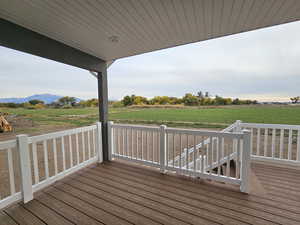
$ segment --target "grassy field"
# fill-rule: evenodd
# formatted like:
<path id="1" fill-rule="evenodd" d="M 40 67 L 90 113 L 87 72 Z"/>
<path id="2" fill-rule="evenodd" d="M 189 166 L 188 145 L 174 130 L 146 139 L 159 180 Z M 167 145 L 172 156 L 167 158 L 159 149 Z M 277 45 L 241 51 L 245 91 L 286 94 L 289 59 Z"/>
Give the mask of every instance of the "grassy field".
<path id="1" fill-rule="evenodd" d="M 176 109 L 145 109 L 128 112 L 115 112 L 110 115 L 110 119 L 115 120 L 134 121 L 138 122 L 139 121 L 159 123 L 164 121 L 182 123 L 194 123 L 205 126 L 212 127 L 217 127 L 230 124 L 237 120 L 241 120 L 245 122 L 260 123 L 268 123 L 291 124 L 300 124 L 300 106 L 294 106 L 241 106 L 239 107 L 223 107 L 199 109 L 192 108 Z"/>
<path id="2" fill-rule="evenodd" d="M 195 108 L 176 108 L 172 109 L 164 108 L 112 108 L 109 111 L 109 119 L 118 122 L 129 123 L 152 124 L 165 124 L 171 126 L 191 127 L 214 128 L 222 128 L 232 123 L 236 120 L 241 120 L 246 122 L 267 123 L 296 124 L 300 124 L 300 106 L 238 106 L 234 107 Z M 0 112 L 7 112 L 10 114 L 9 119 L 13 123 L 16 133 L 24 132 L 33 133 L 59 129 L 89 125 L 97 121 L 98 115 L 98 108 L 92 108 L 57 109 L 38 109 L 40 110 L 18 108 L 14 109 L 0 108 Z"/>

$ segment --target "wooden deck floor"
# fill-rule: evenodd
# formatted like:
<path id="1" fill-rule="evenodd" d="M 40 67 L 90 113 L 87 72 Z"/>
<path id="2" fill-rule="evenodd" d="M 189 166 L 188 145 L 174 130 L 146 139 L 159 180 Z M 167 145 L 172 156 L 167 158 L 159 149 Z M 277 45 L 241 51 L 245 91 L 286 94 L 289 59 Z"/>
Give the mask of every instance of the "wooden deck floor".
<path id="1" fill-rule="evenodd" d="M 114 161 L 103 165 L 83 170 L 76 174 L 66 178 L 38 194 L 34 200 L 24 205 L 19 203 L 0 212 L 0 225 L 21 224 L 33 225 L 38 224 L 52 224 L 56 225 L 73 224 L 148 224 L 202 224 L 206 225 L 213 224 L 259 224 L 263 225 L 274 224 L 295 225 L 300 223 L 300 171 L 296 170 L 259 164 L 252 164 L 252 193 L 248 195 L 240 193 L 232 186 L 218 184 L 207 181 L 194 181 L 173 175 L 162 175 L 155 170 L 118 161 Z"/>

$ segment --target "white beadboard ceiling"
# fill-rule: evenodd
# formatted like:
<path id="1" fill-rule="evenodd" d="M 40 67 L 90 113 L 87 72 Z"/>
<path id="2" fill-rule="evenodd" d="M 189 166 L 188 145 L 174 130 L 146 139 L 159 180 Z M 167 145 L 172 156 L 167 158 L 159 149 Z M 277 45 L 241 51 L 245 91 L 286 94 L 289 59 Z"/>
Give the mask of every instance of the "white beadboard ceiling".
<path id="1" fill-rule="evenodd" d="M 261 28 L 300 20 L 300 0 L 0 0 L 0 17 L 32 30 L 107 61 L 111 60 L 161 49 L 214 38 Z"/>

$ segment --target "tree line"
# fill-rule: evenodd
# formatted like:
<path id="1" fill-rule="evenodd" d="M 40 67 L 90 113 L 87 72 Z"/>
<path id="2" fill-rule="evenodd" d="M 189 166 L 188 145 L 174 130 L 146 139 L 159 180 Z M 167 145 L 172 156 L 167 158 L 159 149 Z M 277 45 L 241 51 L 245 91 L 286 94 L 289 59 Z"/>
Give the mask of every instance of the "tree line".
<path id="1" fill-rule="evenodd" d="M 255 104 L 259 103 L 255 100 L 242 100 L 238 98 L 226 98 L 216 95 L 213 97 L 207 92 L 199 91 L 197 94 L 187 93 L 182 97 L 157 96 L 150 98 L 134 95 L 128 95 L 124 97 L 121 101 L 109 101 L 109 105 L 116 107 L 124 107 L 138 105 L 174 105 L 197 106 L 226 105 L 246 105 Z M 20 107 L 30 109 L 55 108 L 62 108 L 85 107 L 98 107 L 98 99 L 94 98 L 77 102 L 75 97 L 65 96 L 50 104 L 45 104 L 43 101 L 36 99 L 23 103 L 0 103 L 0 107 L 16 108 Z M 294 97 L 290 99 L 293 104 L 300 102 L 300 96 Z"/>
<path id="2" fill-rule="evenodd" d="M 45 104 L 45 102 L 37 99 L 34 99 L 24 103 L 0 103 L 0 107 L 17 108 L 37 109 L 48 108 L 64 108 L 83 107 L 94 107 L 98 106 L 98 99 L 93 98 L 93 99 L 79 101 L 78 103 L 75 97 L 65 96 L 63 97 L 62 97 L 56 101 L 49 104 Z"/>
<path id="3" fill-rule="evenodd" d="M 209 92 L 204 92 L 200 91 L 195 95 L 191 93 L 186 93 L 182 98 L 174 97 L 162 96 L 158 96 L 149 99 L 145 97 L 133 95 L 129 96 L 129 95 L 125 96 L 119 103 L 119 105 L 127 106 L 136 105 L 178 105 L 182 104 L 186 106 L 197 106 L 220 105 L 244 105 L 255 104 L 259 103 L 255 100 L 242 100 L 238 98 L 224 98 L 218 95 L 211 97 Z"/>

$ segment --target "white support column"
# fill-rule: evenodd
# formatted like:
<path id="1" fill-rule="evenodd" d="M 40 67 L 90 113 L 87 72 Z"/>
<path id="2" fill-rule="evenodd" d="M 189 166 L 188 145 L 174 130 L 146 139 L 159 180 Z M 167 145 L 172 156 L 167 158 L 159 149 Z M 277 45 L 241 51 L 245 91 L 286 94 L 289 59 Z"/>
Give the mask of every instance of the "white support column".
<path id="1" fill-rule="evenodd" d="M 240 177 L 241 175 L 241 185 L 240 190 L 245 193 L 249 193 L 250 185 L 250 177 L 251 155 L 250 143 L 251 139 L 251 132 L 247 130 L 243 130 L 243 135 L 244 133 L 243 140 L 243 146 L 241 160 Z"/>
<path id="2" fill-rule="evenodd" d="M 114 134 L 113 129 L 112 125 L 113 127 L 113 123 L 114 122 L 110 121 L 108 123 L 108 160 L 111 161 L 112 159 L 112 155 L 114 151 L 114 144 L 113 146 L 114 140 L 113 141 Z"/>
<path id="3" fill-rule="evenodd" d="M 98 122 L 96 123 L 97 127 L 97 151 L 98 159 L 98 163 L 102 163 L 103 161 L 103 157 L 102 142 L 102 129 L 101 122 Z"/>
<path id="4" fill-rule="evenodd" d="M 160 171 L 161 173 L 165 173 L 166 154 L 166 131 L 165 131 L 167 127 L 165 125 L 161 125 L 160 128 Z"/>
<path id="5" fill-rule="evenodd" d="M 20 160 L 21 180 L 21 189 L 24 203 L 26 203 L 32 200 L 33 198 L 32 180 L 31 165 L 29 150 L 28 137 L 27 135 L 18 135 L 17 138 L 19 156 Z"/>

